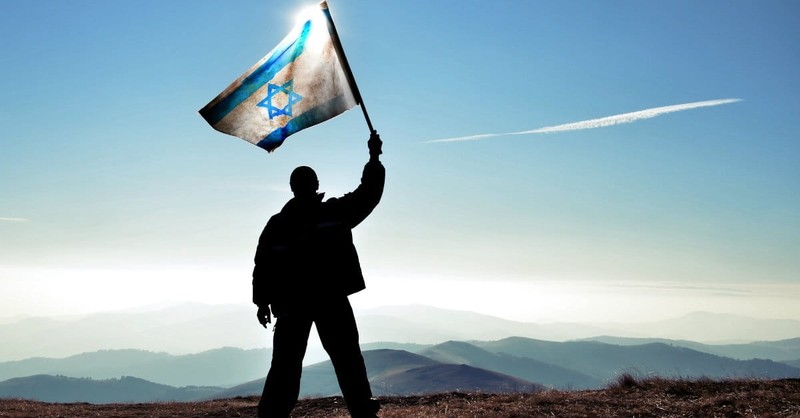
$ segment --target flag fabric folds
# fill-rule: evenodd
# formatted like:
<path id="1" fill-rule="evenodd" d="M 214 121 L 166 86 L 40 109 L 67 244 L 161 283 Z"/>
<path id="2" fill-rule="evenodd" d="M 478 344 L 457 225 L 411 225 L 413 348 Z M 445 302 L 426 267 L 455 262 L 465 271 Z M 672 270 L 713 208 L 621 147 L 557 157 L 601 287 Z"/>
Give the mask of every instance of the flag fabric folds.
<path id="1" fill-rule="evenodd" d="M 330 16 L 326 3 L 322 2 L 318 8 L 314 8 L 303 22 L 298 24 L 278 45 L 208 104 L 200 110 L 201 116 L 216 130 L 245 140 L 271 152 L 281 145 L 286 138 L 294 133 L 327 120 L 359 104 L 348 81 L 348 77 L 338 56 L 334 42 L 328 28 Z"/>

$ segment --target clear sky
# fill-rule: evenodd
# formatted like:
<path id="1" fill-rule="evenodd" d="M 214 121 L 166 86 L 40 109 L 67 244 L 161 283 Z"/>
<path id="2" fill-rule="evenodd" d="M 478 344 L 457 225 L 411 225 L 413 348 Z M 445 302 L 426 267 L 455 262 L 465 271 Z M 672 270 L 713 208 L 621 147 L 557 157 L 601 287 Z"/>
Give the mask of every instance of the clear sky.
<path id="1" fill-rule="evenodd" d="M 700 310 L 800 320 L 800 86 L 800 3 L 793 1 L 569 1 L 384 1 L 330 0 L 331 9 L 370 115 L 383 140 L 388 178 L 383 202 L 354 233 L 369 287 L 352 299 L 357 307 L 422 303 L 526 320 L 584 321 L 660 319 Z M 295 135 L 273 154 L 211 129 L 196 112 L 289 33 L 296 13 L 313 1 L 27 1 L 0 4 L 0 317 L 80 313 L 171 302 L 249 303 L 252 256 L 263 225 L 290 197 L 288 175 L 298 164 L 314 166 L 328 197 L 356 188 L 366 156 L 368 130 L 358 109 Z M 675 112 L 626 124 L 573 131 L 496 137 L 461 142 L 429 143 L 433 139 L 530 130 L 660 107 L 718 99 L 742 99 L 736 102 Z"/>

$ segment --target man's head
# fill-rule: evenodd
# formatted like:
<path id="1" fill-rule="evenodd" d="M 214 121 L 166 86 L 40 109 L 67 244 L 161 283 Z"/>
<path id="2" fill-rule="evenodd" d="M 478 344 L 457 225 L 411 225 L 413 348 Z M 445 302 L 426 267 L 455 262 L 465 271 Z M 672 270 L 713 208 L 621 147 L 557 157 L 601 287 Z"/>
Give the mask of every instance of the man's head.
<path id="1" fill-rule="evenodd" d="M 319 186 L 317 175 L 312 168 L 305 166 L 301 166 L 294 169 L 290 177 L 290 187 L 296 197 L 315 196 Z"/>

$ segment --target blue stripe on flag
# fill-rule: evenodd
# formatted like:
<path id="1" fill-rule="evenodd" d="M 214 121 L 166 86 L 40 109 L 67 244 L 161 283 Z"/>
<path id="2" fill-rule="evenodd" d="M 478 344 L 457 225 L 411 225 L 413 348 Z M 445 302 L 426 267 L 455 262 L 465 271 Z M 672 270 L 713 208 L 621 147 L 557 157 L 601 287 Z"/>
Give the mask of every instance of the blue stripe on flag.
<path id="1" fill-rule="evenodd" d="M 206 111 L 201 110 L 202 116 L 212 125 L 216 124 L 250 96 L 270 80 L 288 64 L 294 61 L 303 51 L 313 21 L 309 20 L 305 23 L 299 36 L 294 39 L 285 39 L 275 48 L 275 52 L 267 60 L 244 79 L 239 87 L 211 108 Z"/>
<path id="2" fill-rule="evenodd" d="M 339 95 L 324 103 L 314 107 L 299 115 L 288 122 L 284 127 L 274 130 L 256 145 L 270 152 L 271 152 L 282 144 L 287 137 L 299 131 L 327 120 L 339 114 L 342 110 L 347 108 L 347 100 L 345 95 Z"/>

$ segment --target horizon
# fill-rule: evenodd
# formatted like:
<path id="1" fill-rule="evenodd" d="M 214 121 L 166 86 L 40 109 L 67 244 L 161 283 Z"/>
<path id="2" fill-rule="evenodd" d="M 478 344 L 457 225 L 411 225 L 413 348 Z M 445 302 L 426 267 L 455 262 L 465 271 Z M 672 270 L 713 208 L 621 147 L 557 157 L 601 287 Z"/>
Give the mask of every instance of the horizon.
<path id="1" fill-rule="evenodd" d="M 539 323 L 631 323 L 652 322 L 677 318 L 696 312 L 735 315 L 757 319 L 785 319 L 800 320 L 800 307 L 795 302 L 800 296 L 800 286 L 752 285 L 748 286 L 722 285 L 688 285 L 684 283 L 656 283 L 575 281 L 523 283 L 516 281 L 497 282 L 446 278 L 439 280 L 404 280 L 404 287 L 399 289 L 390 283 L 378 282 L 368 284 L 368 289 L 350 297 L 354 309 L 361 311 L 390 306 L 427 306 L 447 310 L 468 311 L 513 321 Z M 193 299 L 171 299 L 173 293 L 165 293 L 166 298 L 149 295 L 149 287 L 144 287 L 122 306 L 117 299 L 111 299 L 105 306 L 92 303 L 93 293 L 80 294 L 71 301 L 52 299 L 52 303 L 40 294 L 31 295 L 36 301 L 18 298 L 8 305 L 18 307 L 12 315 L 0 315 L 0 321 L 18 317 L 62 317 L 142 310 L 152 307 L 165 307 L 186 304 L 251 306 L 254 313 L 257 308 L 241 296 L 249 297 L 246 286 L 223 291 L 212 285 L 211 293 L 197 293 Z M 90 274 L 81 269 L 81 278 L 72 273 L 63 275 L 87 283 L 77 288 L 90 289 L 107 289 L 110 293 L 119 282 L 108 280 L 110 270 L 101 270 Z M 455 287 L 466 294 L 503 297 L 502 303 L 482 302 L 479 309 L 475 308 L 473 299 L 452 297 L 443 298 L 438 295 L 451 293 Z M 147 270 L 148 278 L 142 279 L 143 273 L 129 271 L 120 275 L 126 279 L 150 280 L 157 282 L 176 275 L 173 269 L 162 275 L 153 275 L 153 270 Z M 220 283 L 218 271 L 201 280 L 194 272 L 194 281 L 206 280 L 210 283 Z M 61 295 L 75 287 L 73 283 L 56 290 L 50 297 Z M 653 302 L 671 305 L 656 311 L 647 309 Z M 420 294 L 413 289 L 426 285 L 431 292 Z M 605 315 L 597 317 L 598 310 L 603 310 Z M 741 305 L 743 299 L 748 299 L 749 305 Z M 10 283 L 4 282 L 7 290 Z"/>
<path id="2" fill-rule="evenodd" d="M 356 316 L 387 310 L 411 308 L 430 309 L 446 312 L 477 314 L 481 316 L 512 322 L 548 325 L 553 324 L 574 324 L 597 325 L 620 323 L 621 324 L 639 324 L 651 322 L 658 322 L 684 318 L 696 315 L 705 315 L 737 317 L 760 320 L 785 320 L 800 321 L 796 319 L 787 317 L 750 316 L 736 313 L 704 310 L 695 310 L 672 316 L 656 319 L 645 319 L 625 321 L 583 321 L 557 320 L 526 320 L 474 310 L 454 308 L 415 303 L 381 305 L 364 307 L 352 306 Z M 14 316 L 0 317 L 0 325 L 20 320 L 29 319 L 78 320 L 93 316 L 100 316 L 110 314 L 137 314 L 150 313 L 184 307 L 215 308 L 233 307 L 242 308 L 255 308 L 249 303 L 210 303 L 198 301 L 180 301 L 178 302 L 165 302 L 115 309 L 111 309 L 81 312 L 73 312 L 66 314 L 18 314 Z"/>
<path id="3" fill-rule="evenodd" d="M 350 298 L 355 309 L 414 304 L 477 312 L 522 322 L 571 322 L 658 321 L 699 311 L 800 321 L 800 128 L 799 27 L 800 2 L 755 3 L 739 0 L 680 3 L 511 2 L 500 5 L 332 0 L 328 4 L 371 119 L 382 138 L 387 181 L 382 203 L 353 233 L 368 288 Z M 6 6 L 0 20 L 1 52 L 7 62 L 0 69 L 2 144 L 0 171 L 0 318 L 79 315 L 168 303 L 249 304 L 254 251 L 264 224 L 291 196 L 287 178 L 296 165 L 314 166 L 326 197 L 337 197 L 357 187 L 366 160 L 368 130 L 357 108 L 290 137 L 274 154 L 213 130 L 197 111 L 280 41 L 294 25 L 294 16 L 311 2 L 195 1 L 107 3 L 34 0 Z M 260 332 L 253 306 L 253 334 Z M 439 139 L 473 139 L 430 143 Z"/>
<path id="4" fill-rule="evenodd" d="M 355 317 L 367 327 L 361 343 L 394 342 L 437 344 L 452 338 L 461 339 L 493 340 L 514 337 L 531 338 L 546 341 L 572 341 L 602 337 L 683 340 L 709 344 L 750 343 L 760 341 L 775 341 L 799 338 L 794 330 L 787 332 L 787 322 L 800 324 L 798 320 L 782 317 L 759 317 L 699 310 L 669 317 L 653 319 L 641 318 L 624 321 L 582 321 L 558 320 L 526 321 L 473 310 L 448 308 L 422 304 L 366 306 L 354 306 Z M 207 318 L 215 325 L 208 329 L 214 333 L 228 326 L 234 335 L 243 335 L 242 346 L 230 340 L 218 347 L 258 348 L 271 346 L 271 340 L 257 337 L 264 332 L 249 333 L 247 321 L 239 322 L 239 318 L 251 318 L 251 305 L 244 303 L 215 304 L 200 302 L 180 302 L 155 304 L 123 309 L 99 311 L 65 315 L 22 315 L 15 317 L 0 317 L 0 326 L 20 324 L 29 320 L 57 321 L 66 324 L 78 324 L 101 318 L 124 324 L 132 321 L 134 328 L 141 326 L 141 318 L 152 318 L 154 314 L 167 315 L 163 324 L 150 324 L 151 328 L 168 327 L 183 323 L 189 324 Z M 424 341 L 414 339 L 443 325 L 452 335 L 433 342 L 428 340 L 430 336 L 421 337 Z M 431 329 L 418 335 L 393 334 L 397 325 L 401 331 L 411 323 Z M 754 323 L 760 324 L 758 332 L 771 337 L 748 337 L 747 331 L 752 329 Z M 155 335 L 147 335 L 150 342 L 168 342 Z M 311 345 L 319 345 L 316 330 L 312 330 Z M 382 329 L 379 318 L 387 318 L 389 328 Z M 472 326 L 455 325 L 454 320 L 458 323 L 476 321 Z M 703 330 L 708 326 L 725 328 L 721 330 Z M 402 323 L 393 323 L 389 318 L 401 319 Z M 385 337 L 375 339 L 375 330 Z M 708 338 L 713 335 L 728 335 L 723 338 Z M 212 344 L 203 350 L 218 348 Z M 478 336 L 490 332 L 492 337 Z M 129 348 L 120 346 L 112 349 L 124 349 Z M 466 336 L 476 331 L 473 337 Z"/>

